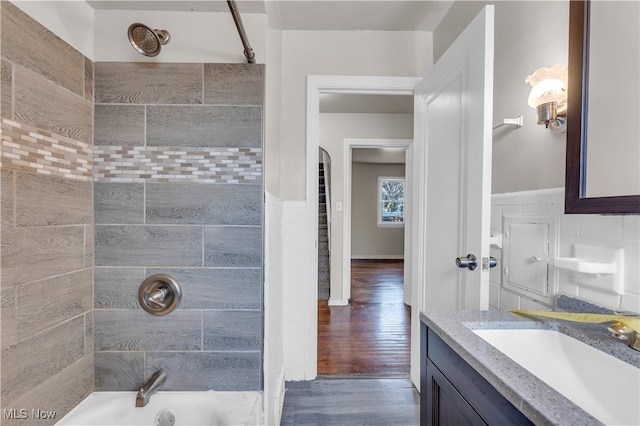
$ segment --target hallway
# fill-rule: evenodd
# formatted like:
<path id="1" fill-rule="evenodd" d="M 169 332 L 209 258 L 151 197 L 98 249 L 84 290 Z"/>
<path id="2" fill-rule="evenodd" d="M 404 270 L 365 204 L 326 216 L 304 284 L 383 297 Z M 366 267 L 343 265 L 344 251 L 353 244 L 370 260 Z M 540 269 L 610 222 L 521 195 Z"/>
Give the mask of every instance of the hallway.
<path id="1" fill-rule="evenodd" d="M 318 375 L 336 377 L 368 376 L 383 377 L 408 377 L 410 368 L 410 308 L 403 303 L 403 260 L 352 260 L 351 268 L 352 282 L 352 298 L 349 306 L 328 306 L 326 301 L 318 301 Z"/>
<path id="2" fill-rule="evenodd" d="M 403 274 L 404 262 L 400 260 L 352 260 L 352 299 L 349 306 L 328 306 L 326 301 L 318 301 L 318 380 L 295 382 L 287 382 L 282 420 L 283 425 L 419 425 L 419 395 L 409 379 L 410 359 L 410 307 L 403 305 Z"/>

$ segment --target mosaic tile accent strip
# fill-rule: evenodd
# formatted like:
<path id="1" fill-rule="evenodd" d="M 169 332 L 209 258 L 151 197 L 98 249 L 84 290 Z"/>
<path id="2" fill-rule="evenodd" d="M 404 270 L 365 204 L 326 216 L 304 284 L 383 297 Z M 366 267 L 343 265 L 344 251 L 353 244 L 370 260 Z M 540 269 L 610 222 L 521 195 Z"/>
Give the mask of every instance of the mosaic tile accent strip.
<path id="1" fill-rule="evenodd" d="M 254 184 L 262 178 L 262 148 L 169 147 L 137 146 L 132 147 L 116 146 L 94 146 L 94 180 L 100 182 L 180 182 Z"/>
<path id="2" fill-rule="evenodd" d="M 29 173 L 41 174 L 87 181 L 92 180 L 92 149 L 89 144 L 72 139 L 4 118 L 3 117 L 0 128 L 1 146 L 1 167 L 6 170 L 17 170 Z"/>

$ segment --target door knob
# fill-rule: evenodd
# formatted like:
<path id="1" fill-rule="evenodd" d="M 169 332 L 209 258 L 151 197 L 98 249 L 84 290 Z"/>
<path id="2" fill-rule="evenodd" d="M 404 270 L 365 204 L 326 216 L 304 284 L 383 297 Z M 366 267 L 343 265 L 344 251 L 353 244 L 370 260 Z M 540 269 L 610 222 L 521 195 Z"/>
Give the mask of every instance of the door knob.
<path id="1" fill-rule="evenodd" d="M 498 262 L 497 259 L 493 257 L 488 257 L 490 258 L 483 258 L 483 269 L 485 270 L 491 268 L 496 267 Z"/>
<path id="2" fill-rule="evenodd" d="M 476 269 L 478 265 L 476 256 L 472 254 L 469 254 L 465 257 L 460 257 L 456 258 L 456 265 L 460 268 L 467 268 L 472 271 Z"/>

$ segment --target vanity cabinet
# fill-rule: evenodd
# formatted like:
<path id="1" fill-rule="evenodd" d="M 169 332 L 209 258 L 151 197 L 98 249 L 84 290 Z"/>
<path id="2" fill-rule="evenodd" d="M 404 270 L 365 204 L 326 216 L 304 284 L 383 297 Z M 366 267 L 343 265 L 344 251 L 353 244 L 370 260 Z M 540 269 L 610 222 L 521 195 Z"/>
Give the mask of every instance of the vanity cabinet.
<path id="1" fill-rule="evenodd" d="M 530 421 L 435 333 L 422 322 L 421 332 L 421 425 L 445 426 L 450 425 L 534 425 Z"/>

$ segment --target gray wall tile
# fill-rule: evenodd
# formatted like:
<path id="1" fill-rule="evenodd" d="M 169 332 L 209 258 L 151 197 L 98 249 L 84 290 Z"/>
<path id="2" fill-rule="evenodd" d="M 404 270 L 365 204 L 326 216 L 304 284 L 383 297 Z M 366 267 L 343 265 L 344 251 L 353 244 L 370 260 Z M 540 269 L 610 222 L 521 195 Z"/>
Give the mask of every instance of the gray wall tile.
<path id="1" fill-rule="evenodd" d="M 95 234 L 93 225 L 84 225 L 84 268 L 93 268 L 94 262 L 94 250 L 95 252 L 94 236 Z"/>
<path id="2" fill-rule="evenodd" d="M 198 226 L 180 226 L 96 225 L 96 234 L 95 244 L 96 248 L 95 261 L 96 266 L 156 266 L 179 267 L 202 266 L 202 229 Z"/>
<path id="3" fill-rule="evenodd" d="M 85 323 L 85 355 L 93 355 L 94 351 L 95 344 L 94 337 L 94 310 L 86 311 L 84 315 Z"/>
<path id="4" fill-rule="evenodd" d="M 63 370 L 84 356 L 84 319 L 80 316 L 28 339 L 19 342 L 9 349 L 2 349 L 2 363 L 1 368 L 3 385 L 1 391 L 3 402 L 17 398 Z"/>
<path id="5" fill-rule="evenodd" d="M 94 187 L 96 266 L 95 271 L 94 334 L 96 353 L 96 380 L 101 390 L 129 390 L 141 385 L 146 377 L 161 368 L 168 370 L 167 390 L 261 390 L 262 352 L 262 188 L 259 180 L 254 184 L 145 183 L 133 184 L 95 182 Z M 96 113 L 96 145 L 167 147 L 262 147 L 263 66 L 213 64 L 97 63 L 95 67 Z M 182 288 L 183 298 L 178 309 L 165 317 L 155 317 L 138 308 L 137 290 L 144 277 L 163 272 L 176 279 Z M 209 347 L 220 352 L 203 352 L 203 335 Z M 209 105 L 202 105 L 204 88 Z M 203 331 L 204 314 L 209 318 Z"/>
<path id="6" fill-rule="evenodd" d="M 16 306 L 16 287 L 9 287 L 0 289 L 0 318 L 1 348 L 3 350 L 16 343 L 17 339 Z"/>
<path id="7" fill-rule="evenodd" d="M 205 227 L 204 256 L 204 266 L 209 267 L 262 267 L 262 231 L 261 227 L 235 227 L 231 226 L 221 227 L 212 227 Z"/>
<path id="8" fill-rule="evenodd" d="M 8 61 L 4 59 L 0 59 L 0 116 L 7 118 L 12 119 L 13 115 L 12 104 L 12 64 Z"/>
<path id="9" fill-rule="evenodd" d="M 149 183 L 146 187 L 146 215 L 147 223 L 222 225 L 260 225 L 262 214 L 262 187 L 258 185 L 208 184 L 155 184 Z"/>
<path id="10" fill-rule="evenodd" d="M 223 268 L 192 268 L 186 269 L 156 268 L 150 268 L 146 270 L 148 276 L 161 273 L 166 273 L 175 279 L 181 287 L 183 295 L 178 309 L 260 309 L 262 305 L 262 273 L 261 269 Z"/>
<path id="11" fill-rule="evenodd" d="M 89 355 L 72 364 L 60 373 L 46 380 L 37 381 L 36 385 L 23 395 L 11 401 L 3 400 L 3 406 L 10 408 L 18 407 L 27 409 L 30 415 L 32 409 L 44 409 L 57 412 L 54 421 L 58 421 L 79 403 L 95 390 L 93 370 L 93 354 Z M 12 421 L 3 418 L 2 426 L 26 426 L 30 421 L 22 419 Z M 38 421 L 37 425 L 46 425 L 47 421 Z"/>
<path id="12" fill-rule="evenodd" d="M 251 106 L 179 106 L 148 106 L 147 111 L 147 145 L 151 146 L 230 147 L 261 147 L 262 125 L 262 108 Z"/>
<path id="13" fill-rule="evenodd" d="M 121 105 L 95 104 L 94 129 L 94 143 L 97 147 L 99 145 L 114 146 L 143 146 L 145 143 L 145 106 L 139 105 Z"/>
<path id="14" fill-rule="evenodd" d="M 84 60 L 84 98 L 93 103 L 94 97 L 93 89 L 94 79 L 93 77 L 94 73 L 93 66 L 93 62 L 89 59 L 85 57 Z"/>
<path id="15" fill-rule="evenodd" d="M 59 419 L 94 390 L 93 375 L 92 264 L 93 207 L 91 182 L 36 176 L 35 170 L 12 163 L 19 172 L 7 173 L 3 170 L 0 186 L 2 208 L 0 265 L 2 272 L 2 328 L 1 397 L 4 408 L 44 409 L 56 411 Z M 10 3 L 3 0 L 0 4 L 1 12 L 0 115 L 19 123 L 16 127 L 35 132 L 39 136 L 60 135 L 91 145 L 93 132 L 92 65 L 90 60 Z M 83 143 L 76 146 L 81 153 L 69 153 L 54 166 L 70 159 L 69 173 L 78 175 L 83 173 L 75 169 L 74 158 L 83 155 Z M 11 425 L 13 420 L 3 419 L 0 423 Z M 24 160 L 34 157 L 22 155 Z"/>
<path id="16" fill-rule="evenodd" d="M 3 287 L 15 285 L 83 269 L 84 265 L 84 226 L 57 226 L 55 227 L 32 227 L 4 229 L 1 236 L 2 242 L 2 255 L 1 262 Z"/>
<path id="17" fill-rule="evenodd" d="M 98 62 L 94 64 L 95 76 L 95 103 L 167 104 L 202 104 L 202 64 L 159 63 L 141 62 L 118 63 L 114 62 Z"/>
<path id="18" fill-rule="evenodd" d="M 84 77 L 84 56 L 53 33 L 41 25 L 9 2 L 1 2 L 2 28 L 2 56 L 23 67 L 78 95 L 83 97 Z"/>
<path id="19" fill-rule="evenodd" d="M 204 311 L 203 324 L 203 334 L 204 350 L 215 351 L 221 351 L 262 350 L 262 316 L 260 311 L 242 311 L 214 310 L 212 311 Z"/>
<path id="20" fill-rule="evenodd" d="M 21 226 L 40 226 L 81 224 L 92 223 L 93 219 L 92 190 L 92 183 L 88 181 L 83 181 L 26 173 L 15 173 L 16 199 L 16 225 Z"/>
<path id="21" fill-rule="evenodd" d="M 158 352 L 147 354 L 146 373 L 147 377 L 155 371 L 161 369 L 167 372 L 167 381 L 164 389 L 171 390 L 206 390 L 210 389 L 220 391 L 248 391 L 261 390 L 261 370 L 262 360 L 259 352 L 228 352 L 224 353 L 208 352 Z"/>
<path id="22" fill-rule="evenodd" d="M 44 78 L 17 67 L 14 71 L 14 119 L 49 132 L 64 136 L 90 144 L 92 140 L 92 113 L 93 107 L 92 103 L 59 87 Z"/>
<path id="23" fill-rule="evenodd" d="M 202 350 L 201 324 L 202 318 L 201 311 L 177 310 L 166 316 L 154 316 L 141 309 L 133 310 L 108 310 L 96 309 L 94 313 L 95 317 L 94 335 L 96 351 L 182 351 Z"/>
<path id="24" fill-rule="evenodd" d="M 124 268 L 102 267 L 96 267 L 94 271 L 95 289 L 95 308 L 112 309 L 139 309 L 138 296 L 138 291 L 140 284 L 145 280 L 145 272 L 144 268 Z"/>
<path id="25" fill-rule="evenodd" d="M 18 334 L 18 339 L 24 339 L 55 325 L 91 310 L 93 304 L 92 271 L 89 269 L 19 286 L 17 290 L 17 297 L 16 314 Z"/>
<path id="26" fill-rule="evenodd" d="M 95 385 L 97 391 L 134 391 L 143 386 L 145 381 L 144 366 L 145 353 L 128 351 L 124 352 L 102 352 L 98 351 L 95 355 Z"/>
<path id="27" fill-rule="evenodd" d="M 233 105 L 263 105 L 264 80 L 263 75 L 263 66 L 256 64 L 224 64 L 217 63 L 213 64 L 204 64 L 204 104 Z"/>
<path id="28" fill-rule="evenodd" d="M 140 183 L 118 183 L 94 182 L 94 198 L 95 220 L 95 224 L 144 224 L 144 184 Z"/>
<path id="29" fill-rule="evenodd" d="M 1 219 L 0 224 L 4 226 L 14 226 L 14 172 L 2 170 L 0 172 L 0 205 Z"/>

